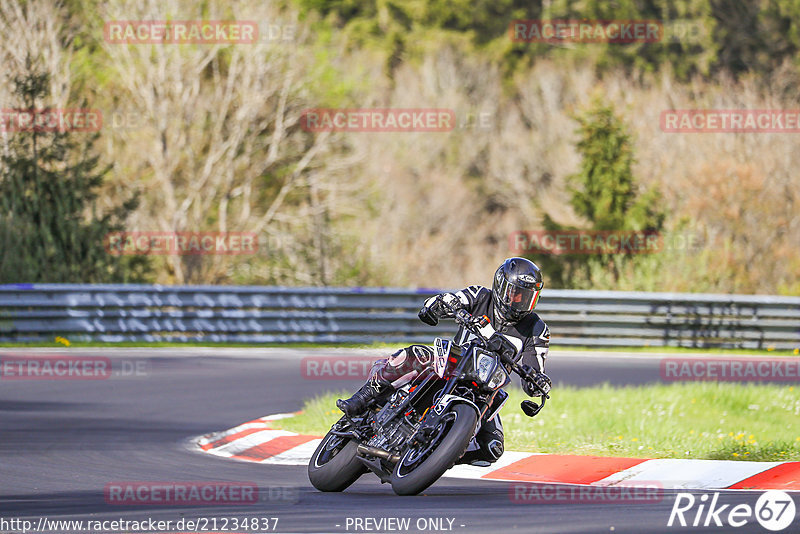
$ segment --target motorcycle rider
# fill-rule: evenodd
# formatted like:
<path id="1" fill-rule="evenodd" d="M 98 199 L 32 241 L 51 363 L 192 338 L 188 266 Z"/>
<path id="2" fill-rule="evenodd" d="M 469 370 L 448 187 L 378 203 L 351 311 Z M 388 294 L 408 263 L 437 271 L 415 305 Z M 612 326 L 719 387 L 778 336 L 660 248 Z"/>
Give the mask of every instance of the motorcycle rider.
<path id="1" fill-rule="evenodd" d="M 551 385 L 550 379 L 544 373 L 544 366 L 549 347 L 550 335 L 549 328 L 533 310 L 537 304 L 543 285 L 542 273 L 534 263 L 524 258 L 514 257 L 505 260 L 495 272 L 492 289 L 474 285 L 454 293 L 444 293 L 440 296 L 453 307 L 463 309 L 478 317 L 485 315 L 496 332 L 521 342 L 522 349 L 516 357 L 532 373 L 534 384 L 527 380 L 522 380 L 522 388 L 530 396 L 540 395 L 536 387 L 547 393 Z M 411 345 L 374 364 L 367 382 L 349 399 L 337 401 L 337 406 L 350 417 L 363 412 L 373 400 L 387 397 L 398 388 L 411 381 L 425 368 L 432 365 L 434 350 L 426 345 Z M 506 391 L 500 391 L 481 422 L 479 430 L 459 462 L 485 466 L 497 461 L 504 451 L 502 426 L 498 411 L 507 398 Z M 439 319 L 452 317 L 452 312 L 444 307 L 434 296 L 426 300 L 418 315 L 423 322 L 432 326 L 437 325 Z M 454 339 L 457 345 L 464 346 L 473 335 L 461 326 Z"/>

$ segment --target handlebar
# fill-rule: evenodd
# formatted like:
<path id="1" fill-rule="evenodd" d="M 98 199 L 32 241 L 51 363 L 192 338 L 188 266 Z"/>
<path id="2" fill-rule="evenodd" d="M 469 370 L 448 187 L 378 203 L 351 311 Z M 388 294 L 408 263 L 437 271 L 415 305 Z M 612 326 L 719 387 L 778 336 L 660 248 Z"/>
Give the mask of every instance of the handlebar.
<path id="1" fill-rule="evenodd" d="M 438 295 L 435 300 L 440 303 L 453 314 L 455 321 L 477 337 L 480 342 L 482 347 L 487 348 L 491 340 L 482 334 L 479 329 L 489 324 L 489 319 L 485 315 L 479 318 L 473 315 L 463 308 L 457 308 L 451 305 L 443 299 L 441 295 Z M 502 362 L 508 365 L 510 369 L 524 379 L 529 381 L 538 391 L 543 398 L 550 399 L 549 395 L 543 391 L 538 386 L 533 379 L 532 373 L 526 371 L 515 361 L 508 356 L 507 351 L 501 350 L 497 350 L 503 347 L 499 347 L 493 351 L 497 352 Z"/>

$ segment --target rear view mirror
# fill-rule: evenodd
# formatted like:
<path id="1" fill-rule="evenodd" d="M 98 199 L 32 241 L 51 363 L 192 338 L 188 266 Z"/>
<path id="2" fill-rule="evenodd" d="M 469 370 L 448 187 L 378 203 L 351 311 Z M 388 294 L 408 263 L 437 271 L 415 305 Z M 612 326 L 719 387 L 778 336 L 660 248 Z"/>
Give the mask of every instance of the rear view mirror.
<path id="1" fill-rule="evenodd" d="M 529 400 L 525 400 L 521 402 L 521 408 L 524 413 L 529 417 L 533 417 L 537 415 L 542 408 L 543 404 L 541 406 Z"/>

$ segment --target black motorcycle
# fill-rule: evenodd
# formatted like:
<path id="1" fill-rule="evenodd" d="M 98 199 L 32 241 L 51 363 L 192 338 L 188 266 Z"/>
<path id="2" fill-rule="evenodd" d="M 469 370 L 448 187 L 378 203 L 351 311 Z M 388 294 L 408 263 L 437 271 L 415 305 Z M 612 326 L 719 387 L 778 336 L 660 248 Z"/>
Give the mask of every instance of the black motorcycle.
<path id="1" fill-rule="evenodd" d="M 383 401 L 374 401 L 363 413 L 353 417 L 344 416 L 335 423 L 314 452 L 308 467 L 309 480 L 320 491 L 343 491 L 369 470 L 385 482 L 390 482 L 397 495 L 416 495 L 436 481 L 462 457 L 481 420 L 491 406 L 496 406 L 488 420 L 501 408 L 507 394 L 502 388 L 511 382 L 510 373 L 515 372 L 530 383 L 541 399 L 541 405 L 525 399 L 521 405 L 523 412 L 533 418 L 543 407 L 549 395 L 537 387 L 533 380 L 534 372 L 528 367 L 520 365 L 514 360 L 521 349 L 517 340 L 495 333 L 487 317 L 475 317 L 465 310 L 454 308 L 440 297 L 439 302 L 453 313 L 455 321 L 474 335 L 462 348 L 449 341 L 436 337 L 434 362 L 411 382 L 400 388 Z"/>

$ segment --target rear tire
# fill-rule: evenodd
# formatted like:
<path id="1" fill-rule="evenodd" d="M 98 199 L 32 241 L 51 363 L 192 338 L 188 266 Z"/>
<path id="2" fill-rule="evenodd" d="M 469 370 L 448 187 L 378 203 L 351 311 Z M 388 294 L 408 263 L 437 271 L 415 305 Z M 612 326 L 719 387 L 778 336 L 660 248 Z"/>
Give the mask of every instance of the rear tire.
<path id="1" fill-rule="evenodd" d="M 325 492 L 340 492 L 350 486 L 363 474 L 367 472 L 367 468 L 358 459 L 356 454 L 357 444 L 349 439 L 327 434 L 316 449 L 309 462 L 308 469 L 309 480 L 316 489 Z M 336 444 L 336 440 L 347 440 L 342 444 Z"/>
<path id="2" fill-rule="evenodd" d="M 439 479 L 464 453 L 472 437 L 478 421 L 478 416 L 475 409 L 465 404 L 456 404 L 448 413 L 455 413 L 455 419 L 435 449 L 417 466 L 409 472 L 404 472 L 408 465 L 408 461 L 417 449 L 407 449 L 401 454 L 401 459 L 395 466 L 390 479 L 394 492 L 399 495 L 415 495 L 423 491 Z"/>

